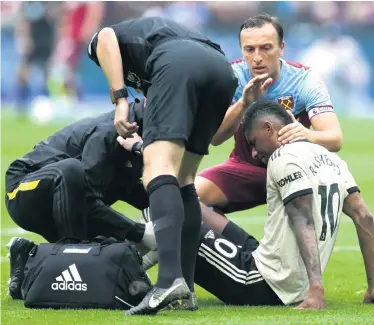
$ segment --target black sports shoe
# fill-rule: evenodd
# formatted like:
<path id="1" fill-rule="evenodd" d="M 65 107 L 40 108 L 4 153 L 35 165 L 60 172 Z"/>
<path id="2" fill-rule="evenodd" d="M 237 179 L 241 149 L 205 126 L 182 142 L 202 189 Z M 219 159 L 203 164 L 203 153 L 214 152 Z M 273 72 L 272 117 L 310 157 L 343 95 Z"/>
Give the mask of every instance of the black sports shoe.
<path id="1" fill-rule="evenodd" d="M 177 278 L 169 288 L 159 288 L 155 287 L 149 291 L 142 301 L 139 305 L 132 308 L 125 313 L 125 315 L 155 315 L 159 311 L 163 309 L 172 303 L 178 300 L 188 298 L 189 290 L 184 278 Z"/>
<path id="2" fill-rule="evenodd" d="M 9 249 L 10 267 L 10 279 L 8 282 L 9 286 L 9 294 L 13 299 L 17 300 L 21 300 L 22 296 L 21 289 L 24 277 L 24 272 L 25 266 L 29 256 L 31 249 L 35 246 L 34 242 L 23 238 L 17 237 L 13 237 L 10 241 L 5 247 Z"/>
<path id="3" fill-rule="evenodd" d="M 198 310 L 199 307 L 198 306 L 196 294 L 193 292 L 189 292 L 188 298 L 186 299 L 184 299 L 178 300 L 170 304 L 169 303 L 168 309 L 170 310 L 183 311 L 181 310 L 188 311 L 194 311 Z"/>

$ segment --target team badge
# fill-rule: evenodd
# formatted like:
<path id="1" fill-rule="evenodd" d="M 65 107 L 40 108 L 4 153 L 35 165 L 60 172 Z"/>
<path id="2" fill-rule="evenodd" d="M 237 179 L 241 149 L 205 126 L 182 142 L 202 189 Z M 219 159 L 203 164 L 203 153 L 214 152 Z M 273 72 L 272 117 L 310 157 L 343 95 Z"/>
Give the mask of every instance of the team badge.
<path id="1" fill-rule="evenodd" d="M 134 85 L 136 86 L 133 88 L 140 88 L 141 86 L 141 79 L 134 73 L 130 71 L 129 71 L 127 75 L 127 81 L 128 81 Z M 130 86 L 132 86 L 131 84 Z"/>
<path id="2" fill-rule="evenodd" d="M 284 96 L 278 97 L 278 103 L 282 106 L 287 110 L 292 110 L 294 107 L 294 100 L 292 95 L 286 95 Z"/>

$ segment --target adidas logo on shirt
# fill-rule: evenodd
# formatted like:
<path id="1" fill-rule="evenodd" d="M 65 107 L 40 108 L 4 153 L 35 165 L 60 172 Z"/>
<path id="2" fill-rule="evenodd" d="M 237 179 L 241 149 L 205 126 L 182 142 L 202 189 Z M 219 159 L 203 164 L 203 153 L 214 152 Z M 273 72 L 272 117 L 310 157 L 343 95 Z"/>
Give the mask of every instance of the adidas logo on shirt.
<path id="1" fill-rule="evenodd" d="M 207 238 L 211 239 L 215 239 L 215 238 L 213 230 L 209 230 L 207 234 L 205 235 L 205 239 L 209 239 Z"/>
<path id="2" fill-rule="evenodd" d="M 55 278 L 57 282 L 52 283 L 51 288 L 56 291 L 87 291 L 87 284 L 83 283 L 76 266 L 77 265 L 73 264 L 68 267 L 69 268 L 62 272 L 63 273 L 59 276 Z"/>

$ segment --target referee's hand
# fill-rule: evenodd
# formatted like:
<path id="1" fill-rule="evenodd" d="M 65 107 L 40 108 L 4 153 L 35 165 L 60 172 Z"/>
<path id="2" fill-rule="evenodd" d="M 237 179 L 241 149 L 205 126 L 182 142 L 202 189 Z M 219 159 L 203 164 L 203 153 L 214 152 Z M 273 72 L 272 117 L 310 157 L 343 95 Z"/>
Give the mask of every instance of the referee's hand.
<path id="1" fill-rule="evenodd" d="M 118 136 L 116 140 L 124 149 L 130 152 L 131 152 L 132 149 L 135 143 L 136 143 L 143 140 L 142 139 L 137 133 L 134 133 L 132 138 L 130 138 L 124 139 L 123 137 L 119 136 Z"/>
<path id="2" fill-rule="evenodd" d="M 118 134 L 124 138 L 133 138 L 133 133 L 137 132 L 138 128 L 138 126 L 136 122 L 130 123 L 128 120 L 129 110 L 129 106 L 127 101 L 125 100 L 119 100 L 116 106 L 116 110 L 115 114 L 114 125 L 116 129 Z"/>

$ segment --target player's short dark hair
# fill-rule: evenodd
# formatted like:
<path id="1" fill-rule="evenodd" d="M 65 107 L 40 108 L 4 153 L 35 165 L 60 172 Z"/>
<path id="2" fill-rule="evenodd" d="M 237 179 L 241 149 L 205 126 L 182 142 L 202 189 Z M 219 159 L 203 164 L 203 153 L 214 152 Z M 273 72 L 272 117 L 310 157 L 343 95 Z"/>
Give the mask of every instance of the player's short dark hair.
<path id="1" fill-rule="evenodd" d="M 255 102 L 251 105 L 250 105 L 245 114 L 243 120 L 243 129 L 245 135 L 250 133 L 256 121 L 262 118 L 273 116 L 284 126 L 288 124 L 293 123 L 293 121 L 291 117 L 281 105 L 275 102 L 268 100 L 261 100 Z"/>
<path id="2" fill-rule="evenodd" d="M 276 30 L 278 35 L 279 45 L 281 45 L 283 41 L 284 35 L 284 30 L 277 17 L 274 17 L 267 14 L 260 14 L 250 18 L 243 23 L 240 28 L 239 35 L 239 43 L 241 43 L 240 38 L 240 37 L 242 30 L 246 29 L 255 28 L 260 28 L 264 26 L 266 24 L 272 24 L 273 26 Z"/>

